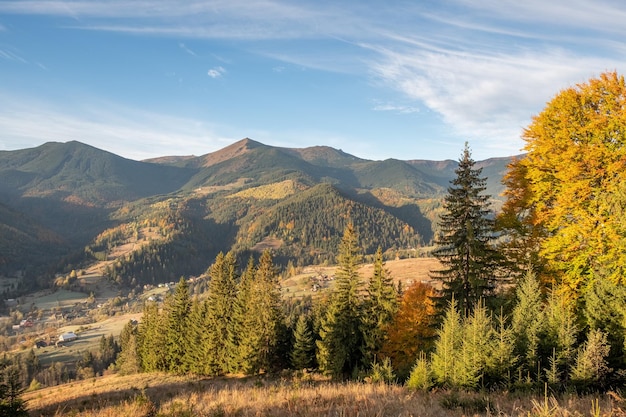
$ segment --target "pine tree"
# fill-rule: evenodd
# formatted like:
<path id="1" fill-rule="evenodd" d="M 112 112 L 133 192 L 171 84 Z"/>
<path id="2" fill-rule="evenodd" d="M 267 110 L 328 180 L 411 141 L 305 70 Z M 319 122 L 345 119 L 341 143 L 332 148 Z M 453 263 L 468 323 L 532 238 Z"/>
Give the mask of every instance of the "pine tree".
<path id="1" fill-rule="evenodd" d="M 529 270 L 524 276 L 516 289 L 516 297 L 517 303 L 513 309 L 511 326 L 516 347 L 516 353 L 519 357 L 524 371 L 529 372 L 535 372 L 540 358 L 540 343 L 545 334 L 545 316 L 541 291 L 537 280 L 534 273 Z"/>
<path id="2" fill-rule="evenodd" d="M 320 370 L 327 374 L 337 377 L 351 375 L 356 369 L 362 358 L 360 349 L 362 341 L 360 316 L 361 317 L 362 298 L 359 292 L 360 282 L 358 267 L 361 258 L 359 249 L 357 235 L 352 224 L 346 226 L 339 250 L 339 264 L 336 274 L 335 282 L 326 311 L 321 319 L 319 334 L 321 339 L 317 341 L 317 357 Z"/>
<path id="3" fill-rule="evenodd" d="M 294 369 L 299 370 L 312 368 L 314 366 L 315 358 L 315 339 L 310 326 L 309 320 L 305 314 L 300 314 L 297 321 L 293 334 L 294 341 L 291 355 L 291 363 Z"/>
<path id="4" fill-rule="evenodd" d="M 607 359 L 609 354 L 610 348 L 607 339 L 607 335 L 599 329 L 591 329 L 588 334 L 586 342 L 579 350 L 575 363 L 571 373 L 571 379 L 580 384 L 594 384 L 597 388 L 599 384 L 603 383 L 605 378 L 611 370 L 608 365 Z"/>
<path id="5" fill-rule="evenodd" d="M 119 340 L 121 351 L 117 358 L 116 366 L 122 376 L 136 373 L 141 371 L 139 358 L 137 350 L 138 349 L 137 340 L 137 325 L 130 321 L 129 320 L 122 330 Z"/>
<path id="6" fill-rule="evenodd" d="M 20 373 L 19 368 L 15 365 L 4 366 L 1 371 L 0 376 L 0 417 L 28 417 L 29 415 L 26 409 L 25 402 L 21 397 L 24 390 L 20 380 Z"/>
<path id="7" fill-rule="evenodd" d="M 472 310 L 471 315 L 464 320 L 462 326 L 463 327 L 460 353 L 457 362 L 457 370 L 454 371 L 453 383 L 458 386 L 469 388 L 476 388 L 479 384 L 486 370 L 492 367 L 494 362 L 493 351 L 493 328 L 491 320 L 483 303 L 479 302 Z"/>
<path id="8" fill-rule="evenodd" d="M 544 340 L 544 351 L 552 350 L 554 364 L 550 364 L 551 372 L 555 374 L 554 367 L 558 374 L 568 375 L 568 372 L 574 361 L 575 351 L 575 345 L 577 341 L 578 329 L 576 322 L 576 316 L 574 310 L 574 305 L 564 291 L 557 287 L 553 288 L 549 296 L 544 310 L 545 314 L 545 328 L 546 334 Z"/>
<path id="9" fill-rule="evenodd" d="M 158 305 L 153 302 L 148 302 L 144 307 L 143 320 L 139 327 L 138 336 L 138 352 L 142 370 L 146 372 L 165 371 L 167 368 L 165 345 L 165 331 L 163 317 L 159 312 Z"/>
<path id="10" fill-rule="evenodd" d="M 456 300 L 452 298 L 446 311 L 444 316 L 442 325 L 438 333 L 438 338 L 435 343 L 434 351 L 431 358 L 431 368 L 435 381 L 443 385 L 451 386 L 455 384 L 458 379 L 457 373 L 460 348 L 462 344 L 463 330 L 462 318 L 457 308 Z"/>
<path id="11" fill-rule="evenodd" d="M 230 252 L 226 255 L 219 253 L 210 269 L 210 277 L 209 292 L 207 300 L 206 323 L 206 333 L 202 345 L 206 352 L 205 374 L 216 375 L 230 372 L 233 368 L 236 353 L 234 324 L 232 315 L 236 301 L 237 265 L 234 253 Z"/>
<path id="12" fill-rule="evenodd" d="M 482 169 L 474 167 L 476 162 L 471 158 L 470 150 L 466 142 L 458 167 L 455 171 L 456 175 L 444 199 L 444 212 L 439 219 L 440 233 L 436 240 L 436 248 L 432 254 L 443 264 L 443 269 L 432 272 L 433 278 L 442 281 L 443 287 L 439 302 L 440 309 L 453 297 L 457 300 L 459 310 L 467 315 L 480 300 L 494 295 L 497 267 L 500 258 L 493 246 L 495 238 L 495 223 L 489 209 L 489 195 L 483 194 L 486 189 L 486 179 L 481 177 Z"/>
<path id="13" fill-rule="evenodd" d="M 373 275 L 368 285 L 365 304 L 363 309 L 361 330 L 362 330 L 364 342 L 362 347 L 363 361 L 364 368 L 369 368 L 374 361 L 381 350 L 387 337 L 387 332 L 391 323 L 398 310 L 398 295 L 392 279 L 385 267 L 382 250 L 379 246 L 375 255 Z"/>
<path id="14" fill-rule="evenodd" d="M 255 278 L 250 287 L 249 307 L 241 330 L 243 334 L 239 346 L 242 371 L 248 374 L 252 374 L 270 370 L 277 362 L 277 348 L 283 333 L 281 328 L 283 321 L 281 306 L 281 296 L 278 275 L 269 251 L 265 251 L 261 257 L 255 274 Z"/>
<path id="15" fill-rule="evenodd" d="M 489 381 L 493 383 L 504 383 L 508 386 L 511 382 L 511 373 L 517 362 L 518 358 L 515 354 L 515 343 L 512 328 L 507 324 L 507 320 L 501 308 L 500 314 L 496 318 L 494 332 L 493 349 L 492 356 L 493 360 L 490 367 L 487 370 Z"/>
<path id="16" fill-rule="evenodd" d="M 188 328 L 186 334 L 186 339 L 185 343 L 188 347 L 187 352 L 183 358 L 183 368 L 192 374 L 203 375 L 208 373 L 206 368 L 207 358 L 207 351 L 205 348 L 205 342 L 207 339 L 208 328 L 207 321 L 207 303 L 204 301 L 199 301 L 197 298 L 192 301 L 188 321 Z"/>
<path id="17" fill-rule="evenodd" d="M 165 321 L 165 343 L 167 370 L 176 373 L 183 373 L 187 371 L 184 366 L 184 358 L 190 349 L 187 344 L 188 318 L 190 312 L 191 304 L 189 296 L 189 289 L 185 279 L 181 277 L 177 285 L 173 296 L 168 299 L 164 309 Z"/>
<path id="18" fill-rule="evenodd" d="M 246 332 L 245 328 L 247 319 L 249 320 L 250 311 L 252 307 L 251 302 L 251 296 L 252 286 L 254 282 L 256 273 L 256 268 L 253 257 L 251 255 L 245 270 L 241 276 L 237 288 L 237 293 L 233 313 L 233 328 L 235 329 L 233 333 L 233 345 L 236 349 L 236 354 L 234 360 L 234 370 L 242 370 L 243 364 L 245 360 L 244 356 L 248 354 L 244 352 L 243 341 L 246 336 Z"/>

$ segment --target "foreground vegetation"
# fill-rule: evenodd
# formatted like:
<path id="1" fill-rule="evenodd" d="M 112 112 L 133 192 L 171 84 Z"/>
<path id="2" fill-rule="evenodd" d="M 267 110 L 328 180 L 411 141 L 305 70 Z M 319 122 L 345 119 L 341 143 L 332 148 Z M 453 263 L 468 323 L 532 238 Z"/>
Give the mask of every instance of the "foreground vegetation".
<path id="1" fill-rule="evenodd" d="M 300 416 L 420 416 L 425 417 L 478 415 L 483 416 L 622 416 L 626 405 L 617 393 L 597 396 L 553 395 L 535 396 L 502 392 L 496 393 L 473 393 L 445 390 L 428 393 L 409 390 L 399 385 L 352 383 L 334 383 L 320 377 L 303 374 L 273 379 L 259 377 L 200 379 L 156 373 L 125 376 L 112 375 L 40 390 L 26 395 L 31 416 L 49 416 L 58 417 L 68 415 L 86 417 L 151 416 L 169 417 L 198 416 Z"/>

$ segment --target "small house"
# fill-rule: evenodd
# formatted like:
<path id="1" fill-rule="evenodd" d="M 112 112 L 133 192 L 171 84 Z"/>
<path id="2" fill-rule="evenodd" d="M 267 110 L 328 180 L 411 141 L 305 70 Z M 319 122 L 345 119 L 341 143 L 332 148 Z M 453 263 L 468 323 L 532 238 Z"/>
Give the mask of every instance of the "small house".
<path id="1" fill-rule="evenodd" d="M 73 332 L 68 332 L 60 335 L 58 341 L 61 342 L 70 342 L 75 340 L 79 337 Z"/>

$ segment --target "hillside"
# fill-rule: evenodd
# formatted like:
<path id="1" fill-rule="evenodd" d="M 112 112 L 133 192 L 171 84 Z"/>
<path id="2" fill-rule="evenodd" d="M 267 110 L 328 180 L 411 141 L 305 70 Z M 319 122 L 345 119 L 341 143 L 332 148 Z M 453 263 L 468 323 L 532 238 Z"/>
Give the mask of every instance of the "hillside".
<path id="1" fill-rule="evenodd" d="M 430 244 L 435 231 L 441 198 L 454 175 L 455 161 L 392 160 L 378 161 L 365 160 L 326 146 L 295 149 L 269 146 L 246 138 L 218 151 L 199 156 L 166 156 L 141 162 L 127 159 L 78 142 L 47 143 L 35 148 L 0 152 L 0 239 L 0 273 L 15 275 L 20 269 L 28 282 L 43 281 L 42 273 L 65 272 L 136 238 L 138 231 L 150 229 L 159 236 L 121 258 L 108 272 L 111 278 L 125 285 L 168 280 L 181 275 L 196 275 L 204 271 L 217 252 L 234 249 L 243 257 L 268 246 L 276 250 L 280 262 L 312 263 L 331 261 L 342 230 L 349 221 L 353 221 L 362 237 L 365 253 L 371 253 L 379 245 L 392 253 Z M 488 192 L 496 197 L 502 189 L 500 181 L 509 159 L 499 158 L 478 162 L 488 177 Z M 102 236 L 119 236 L 115 239 L 103 240 Z"/>

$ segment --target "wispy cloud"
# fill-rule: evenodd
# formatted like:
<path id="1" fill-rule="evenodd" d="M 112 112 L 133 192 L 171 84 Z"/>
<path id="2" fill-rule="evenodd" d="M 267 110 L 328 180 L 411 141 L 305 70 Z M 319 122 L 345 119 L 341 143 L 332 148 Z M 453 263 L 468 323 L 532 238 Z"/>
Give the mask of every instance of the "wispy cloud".
<path id="1" fill-rule="evenodd" d="M 9 61 L 21 63 L 25 64 L 29 62 L 16 52 L 12 51 L 8 49 L 0 49 L 0 58 Z"/>
<path id="2" fill-rule="evenodd" d="M 420 109 L 417 107 L 404 105 L 400 105 L 391 103 L 376 103 L 373 108 L 374 111 L 386 111 L 403 114 L 419 113 Z"/>
<path id="3" fill-rule="evenodd" d="M 0 13 L 64 16 L 79 19 L 74 28 L 84 30 L 112 31 L 144 36 L 160 35 L 178 39 L 229 39 L 251 45 L 250 50 L 281 62 L 314 69 L 370 77 L 371 83 L 395 90 L 402 98 L 419 102 L 415 107 L 380 103 L 373 110 L 410 113 L 419 108 L 437 113 L 451 130 L 470 139 L 484 141 L 485 146 L 519 148 L 521 131 L 551 96 L 560 89 L 606 70 L 626 70 L 623 39 L 626 34 L 626 7 L 622 2 L 611 0 L 554 0 L 547 2 L 543 0 L 448 0 L 443 8 L 421 2 L 386 3 L 373 6 L 367 2 L 330 2 L 321 7 L 317 2 L 276 0 L 189 0 L 182 3 L 176 0 L 20 0 L 0 1 Z M 218 78 L 226 74 L 223 67 L 217 66 L 206 71 L 209 77 Z M 22 57 L 0 49 L 0 58 L 17 61 Z M 182 42 L 178 46 L 191 55 L 196 54 Z M 307 42 L 305 49 L 297 42 Z"/>
<path id="4" fill-rule="evenodd" d="M 219 78 L 223 76 L 226 72 L 226 71 L 223 67 L 219 66 L 218 66 L 208 70 L 207 75 L 212 78 Z"/>
<path id="5" fill-rule="evenodd" d="M 196 57 L 197 55 L 194 51 L 189 48 L 183 43 L 179 43 L 179 47 L 188 54 L 193 56 Z"/>
<path id="6" fill-rule="evenodd" d="M 199 155 L 217 150 L 241 138 L 220 134 L 217 130 L 229 130 L 228 127 L 214 125 L 197 120 L 170 116 L 126 107 L 116 103 L 85 103 L 83 114 L 67 113 L 49 103 L 32 100 L 26 100 L 22 97 L 0 96 L 0 106 L 3 110 L 0 114 L 0 130 L 3 134 L 0 140 L 0 148 L 5 150 L 23 148 L 25 142 L 35 146 L 47 141 L 64 141 L 77 140 L 126 157 L 139 160 L 158 156 L 171 155 L 194 154 Z"/>

